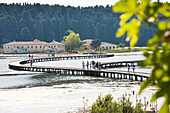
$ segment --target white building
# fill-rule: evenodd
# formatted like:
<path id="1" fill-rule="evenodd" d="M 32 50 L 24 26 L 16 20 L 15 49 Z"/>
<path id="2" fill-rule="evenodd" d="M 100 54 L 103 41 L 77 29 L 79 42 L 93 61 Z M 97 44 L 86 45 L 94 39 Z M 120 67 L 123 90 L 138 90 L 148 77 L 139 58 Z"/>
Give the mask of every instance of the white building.
<path id="1" fill-rule="evenodd" d="M 114 49 L 117 49 L 117 45 L 115 44 L 110 43 L 106 42 L 101 42 L 100 48 L 103 50 L 105 50 L 112 49 L 110 50 Z"/>
<path id="2" fill-rule="evenodd" d="M 4 53 L 41 53 L 54 52 L 56 53 L 60 52 L 64 52 L 65 50 L 65 45 L 62 43 L 57 42 L 53 40 L 51 43 L 49 43 L 35 39 L 34 41 L 20 42 L 11 42 L 3 45 L 4 51 Z"/>

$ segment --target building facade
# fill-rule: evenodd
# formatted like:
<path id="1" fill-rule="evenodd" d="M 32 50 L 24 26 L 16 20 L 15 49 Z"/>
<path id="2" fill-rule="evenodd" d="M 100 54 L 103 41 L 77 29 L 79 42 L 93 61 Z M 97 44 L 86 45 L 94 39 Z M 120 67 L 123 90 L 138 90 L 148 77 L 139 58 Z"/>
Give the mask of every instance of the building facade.
<path id="1" fill-rule="evenodd" d="M 54 53 L 64 52 L 65 50 L 65 44 L 54 41 L 54 40 L 50 43 L 49 43 L 35 39 L 34 41 L 20 42 L 11 42 L 3 45 L 4 53 L 41 53 L 56 52 Z"/>
<path id="2" fill-rule="evenodd" d="M 87 39 L 82 41 L 83 45 L 82 43 L 81 47 L 86 47 L 88 49 L 86 50 L 90 50 L 94 49 L 91 45 L 91 44 L 93 40 L 91 39 Z"/>
<path id="3" fill-rule="evenodd" d="M 117 45 L 115 44 L 110 43 L 106 42 L 101 42 L 100 48 L 102 49 L 100 50 L 106 50 L 111 49 L 109 50 L 117 49 Z"/>

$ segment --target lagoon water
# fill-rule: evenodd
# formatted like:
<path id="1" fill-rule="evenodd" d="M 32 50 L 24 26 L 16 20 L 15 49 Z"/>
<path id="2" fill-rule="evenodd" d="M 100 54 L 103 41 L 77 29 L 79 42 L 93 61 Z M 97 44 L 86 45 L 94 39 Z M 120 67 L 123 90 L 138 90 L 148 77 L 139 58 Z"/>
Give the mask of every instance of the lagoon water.
<path id="1" fill-rule="evenodd" d="M 39 73 L 21 72 L 8 69 L 8 62 L 16 60 L 20 60 L 25 58 L 9 58 L 5 59 L 0 59 L 1 64 L 0 67 L 0 113 L 40 113 L 38 112 L 47 113 L 64 113 L 75 110 L 78 108 L 84 108 L 83 98 L 87 103 L 86 108 L 90 106 L 96 100 L 99 95 L 103 96 L 109 93 L 113 95 L 114 99 L 116 100 L 126 93 L 131 94 L 130 99 L 135 103 L 136 95 L 132 95 L 132 91 L 135 91 L 135 94 L 137 94 L 139 90 L 140 86 L 139 82 L 127 80 L 112 79 L 106 78 L 95 77 L 83 76 L 63 75 L 44 73 Z M 83 61 L 93 61 L 91 60 L 102 62 L 121 61 L 138 60 L 142 60 L 146 58 L 139 52 L 135 53 L 123 53 L 115 54 L 114 57 L 98 59 L 86 59 Z M 36 63 L 32 65 L 38 65 L 62 67 L 70 67 L 81 68 L 82 60 L 66 60 L 64 61 L 56 61 Z M 138 95 L 137 99 L 142 99 L 144 102 L 143 98 L 146 97 L 148 102 L 150 100 L 152 95 L 156 90 L 153 86 L 149 86 L 139 97 Z M 136 67 L 136 72 L 144 72 L 150 73 L 152 69 Z M 113 68 L 113 70 L 123 70 L 127 71 L 126 67 L 122 68 Z M 162 104 L 164 99 L 159 100 L 158 109 Z"/>

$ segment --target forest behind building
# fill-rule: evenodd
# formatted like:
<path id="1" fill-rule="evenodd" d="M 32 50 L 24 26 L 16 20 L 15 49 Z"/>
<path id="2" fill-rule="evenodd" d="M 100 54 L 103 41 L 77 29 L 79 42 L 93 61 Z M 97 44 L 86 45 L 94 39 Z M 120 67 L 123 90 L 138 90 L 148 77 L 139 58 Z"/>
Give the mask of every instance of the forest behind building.
<path id="1" fill-rule="evenodd" d="M 108 42 L 116 44 L 123 43 L 127 45 L 129 44 L 126 41 L 126 34 L 121 38 L 116 38 L 115 34 L 119 27 L 119 23 L 120 19 L 119 18 L 120 14 L 112 12 L 112 6 L 107 5 L 106 7 L 102 6 L 86 7 L 78 7 L 54 5 L 50 6 L 51 5 L 31 4 L 26 3 L 22 4 L 15 3 L 17 4 L 9 4 L 11 5 L 1 3 L 0 6 L 0 44 L 7 43 L 13 41 L 31 41 L 35 39 L 39 39 L 40 40 L 49 42 L 53 40 L 60 42 L 62 41 L 65 35 L 65 31 L 72 30 L 76 33 L 80 33 L 80 40 L 89 39 L 100 39 L 101 41 Z M 136 46 L 145 46 L 148 39 L 152 37 L 153 32 L 155 32 L 155 29 L 148 27 L 142 27 L 139 36 L 139 40 Z"/>

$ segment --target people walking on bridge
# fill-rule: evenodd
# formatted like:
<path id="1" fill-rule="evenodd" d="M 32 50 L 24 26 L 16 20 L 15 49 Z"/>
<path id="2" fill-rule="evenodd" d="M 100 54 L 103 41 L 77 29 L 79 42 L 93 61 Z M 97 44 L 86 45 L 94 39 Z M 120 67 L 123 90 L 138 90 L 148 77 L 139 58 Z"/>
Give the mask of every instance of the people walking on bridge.
<path id="1" fill-rule="evenodd" d="M 130 65 L 128 63 L 128 72 L 130 72 Z"/>
<path id="2" fill-rule="evenodd" d="M 32 58 L 30 61 L 30 65 L 32 68 Z"/>
<path id="3" fill-rule="evenodd" d="M 95 63 L 96 62 L 92 61 L 92 68 L 95 69 Z"/>
<path id="4" fill-rule="evenodd" d="M 98 65 L 99 70 L 101 70 L 101 62 L 99 62 Z"/>
<path id="5" fill-rule="evenodd" d="M 92 64 L 92 60 L 90 63 L 90 69 L 91 71 Z"/>
<path id="6" fill-rule="evenodd" d="M 87 64 L 86 65 L 88 70 L 89 68 L 89 62 L 87 60 Z"/>
<path id="7" fill-rule="evenodd" d="M 33 54 L 32 57 L 30 54 L 30 65 L 32 68 L 32 64 L 33 60 L 32 62 L 33 58 Z"/>
<path id="8" fill-rule="evenodd" d="M 97 61 L 96 64 L 96 69 L 98 69 L 98 65 L 99 66 Z"/>
<path id="9" fill-rule="evenodd" d="M 86 62 L 82 61 L 82 66 L 84 70 L 85 68 L 85 63 Z"/>
<path id="10" fill-rule="evenodd" d="M 132 69 L 133 67 L 133 74 L 135 71 L 135 66 L 134 63 Z"/>

